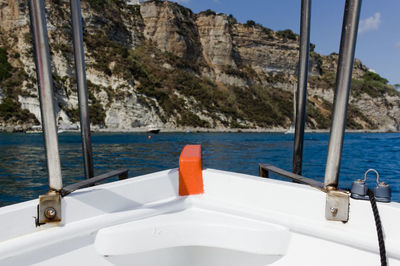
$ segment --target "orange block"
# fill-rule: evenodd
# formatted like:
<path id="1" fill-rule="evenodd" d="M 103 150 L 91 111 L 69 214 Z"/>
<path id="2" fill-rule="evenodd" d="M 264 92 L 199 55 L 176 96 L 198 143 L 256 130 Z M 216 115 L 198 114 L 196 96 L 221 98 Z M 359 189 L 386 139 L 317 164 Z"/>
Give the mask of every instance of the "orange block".
<path id="1" fill-rule="evenodd" d="M 179 160 L 179 195 L 182 196 L 198 194 L 204 193 L 202 174 L 201 145 L 185 145 L 181 153 Z"/>

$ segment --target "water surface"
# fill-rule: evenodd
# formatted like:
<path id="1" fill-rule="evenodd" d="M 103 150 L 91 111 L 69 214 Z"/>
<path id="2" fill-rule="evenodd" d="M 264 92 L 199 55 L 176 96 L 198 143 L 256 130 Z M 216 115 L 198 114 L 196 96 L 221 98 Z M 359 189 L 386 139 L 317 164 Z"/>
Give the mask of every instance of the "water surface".
<path id="1" fill-rule="evenodd" d="M 97 133 L 92 135 L 95 171 L 96 175 L 120 168 L 128 168 L 130 177 L 141 175 L 171 168 L 178 167 L 178 160 L 181 149 L 186 144 L 201 144 L 203 152 L 203 167 L 212 168 L 249 174 L 258 176 L 258 163 L 269 163 L 290 171 L 292 163 L 292 157 L 293 135 L 288 135 L 276 133 L 162 133 L 150 136 L 144 133 Z M 47 172 L 43 144 L 43 138 L 41 134 L 12 134 L 0 133 L 0 206 L 3 206 L 32 199 L 47 192 L 48 188 Z M 378 170 L 381 176 L 381 180 L 391 185 L 394 200 L 400 203 L 400 167 L 398 163 L 400 159 L 400 133 L 348 133 L 345 137 L 340 176 L 340 187 L 349 187 L 354 179 L 361 178 L 367 169 L 374 168 Z M 83 179 L 83 171 L 80 134 L 64 133 L 59 136 L 63 180 L 64 184 L 70 184 Z M 303 175 L 321 181 L 323 180 L 329 135 L 322 133 L 307 133 L 305 137 L 304 152 Z M 372 174 L 369 179 L 370 186 L 375 185 Z"/>

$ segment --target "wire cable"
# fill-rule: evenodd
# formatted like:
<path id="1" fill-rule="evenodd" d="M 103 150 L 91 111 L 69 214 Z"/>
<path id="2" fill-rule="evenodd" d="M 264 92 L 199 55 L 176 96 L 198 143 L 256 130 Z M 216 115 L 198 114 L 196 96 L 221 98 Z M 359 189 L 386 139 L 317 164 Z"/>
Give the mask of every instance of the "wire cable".
<path id="1" fill-rule="evenodd" d="M 374 194 L 372 190 L 368 189 L 367 192 L 371 205 L 375 221 L 379 245 L 379 249 L 381 262 L 381 266 L 387 266 L 387 262 L 385 245 L 383 235 L 382 226 L 379 213 L 377 206 L 376 201 Z"/>

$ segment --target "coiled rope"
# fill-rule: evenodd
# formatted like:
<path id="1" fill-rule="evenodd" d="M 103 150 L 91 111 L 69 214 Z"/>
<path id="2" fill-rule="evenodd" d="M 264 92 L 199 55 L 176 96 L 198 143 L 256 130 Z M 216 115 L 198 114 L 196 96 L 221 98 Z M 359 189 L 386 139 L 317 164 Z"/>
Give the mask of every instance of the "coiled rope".
<path id="1" fill-rule="evenodd" d="M 371 205 L 375 221 L 379 245 L 380 256 L 381 262 L 381 266 L 387 266 L 387 262 L 385 245 L 383 235 L 382 226 L 378 209 L 376 204 L 376 200 L 374 194 L 372 190 L 368 189 L 367 192 Z"/>

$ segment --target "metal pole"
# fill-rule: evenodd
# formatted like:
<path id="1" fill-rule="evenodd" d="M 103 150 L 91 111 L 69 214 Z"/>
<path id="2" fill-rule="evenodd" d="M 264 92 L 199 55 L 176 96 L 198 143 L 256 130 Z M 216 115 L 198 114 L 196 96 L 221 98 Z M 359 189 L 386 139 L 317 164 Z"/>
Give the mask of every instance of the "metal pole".
<path id="1" fill-rule="evenodd" d="M 340 47 L 338 66 L 336 81 L 337 87 L 335 92 L 334 103 L 332 126 L 331 126 L 329 143 L 325 174 L 324 186 L 327 187 L 337 188 L 344 134 L 345 130 L 347 108 L 351 82 L 353 65 L 357 35 L 361 4 L 362 0 L 346 0 L 345 10 L 344 14 Z"/>
<path id="2" fill-rule="evenodd" d="M 62 180 L 60 160 L 55 112 L 54 111 L 54 106 L 53 85 L 50 60 L 47 29 L 46 24 L 44 3 L 43 0 L 30 0 L 30 10 L 31 26 L 33 38 L 33 44 L 35 52 L 35 60 L 37 77 L 38 83 L 41 112 L 42 124 L 45 146 L 49 179 L 49 184 L 50 190 L 60 191 L 62 188 Z"/>
<path id="3" fill-rule="evenodd" d="M 83 45 L 82 22 L 80 0 L 70 0 L 71 8 L 71 15 L 73 35 L 73 40 L 75 64 L 75 69 L 77 82 L 80 119 L 82 146 L 84 162 L 84 170 L 86 179 L 92 178 L 94 176 L 93 165 L 92 151 L 90 127 L 90 121 L 88 107 L 88 98 L 87 89 L 85 68 L 84 49 Z"/>
<path id="4" fill-rule="evenodd" d="M 304 133 L 306 113 L 307 93 L 307 84 L 309 60 L 310 34 L 311 5 L 311 0 L 302 0 L 301 9 L 300 43 L 299 63 L 298 84 L 297 95 L 296 118 L 294 142 L 293 163 L 293 173 L 301 175 L 302 171 L 303 143 L 304 141 Z"/>

